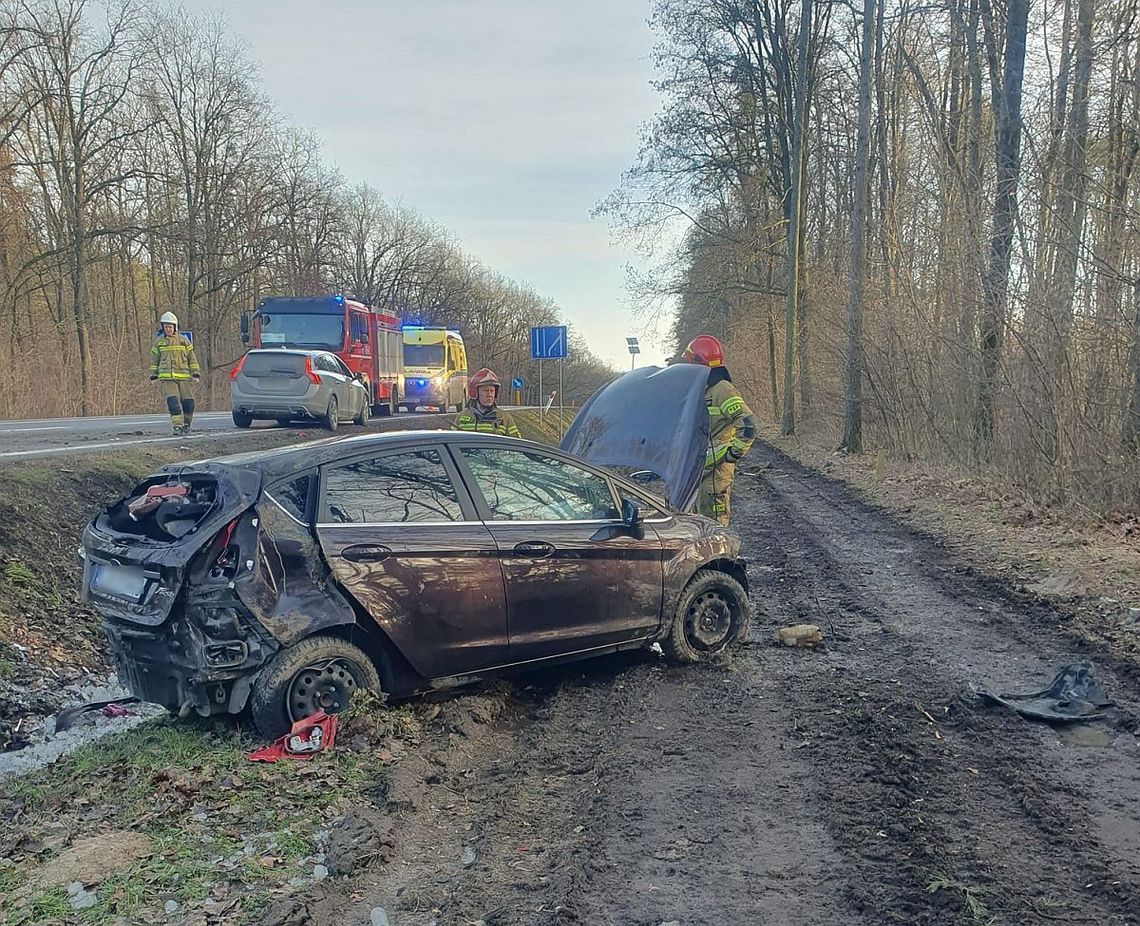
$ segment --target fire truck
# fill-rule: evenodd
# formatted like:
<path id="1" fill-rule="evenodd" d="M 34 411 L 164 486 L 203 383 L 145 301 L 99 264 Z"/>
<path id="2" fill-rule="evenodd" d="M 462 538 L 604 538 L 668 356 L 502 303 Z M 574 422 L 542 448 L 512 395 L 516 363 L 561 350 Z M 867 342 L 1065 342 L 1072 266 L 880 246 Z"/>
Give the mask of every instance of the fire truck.
<path id="1" fill-rule="evenodd" d="M 403 373 L 403 343 L 399 320 L 396 316 L 339 295 L 323 297 L 265 297 L 251 317 L 244 313 L 241 318 L 241 340 L 258 348 L 277 347 L 328 351 L 334 353 L 355 373 L 360 373 L 371 395 L 373 415 L 392 415 L 399 407 Z"/>

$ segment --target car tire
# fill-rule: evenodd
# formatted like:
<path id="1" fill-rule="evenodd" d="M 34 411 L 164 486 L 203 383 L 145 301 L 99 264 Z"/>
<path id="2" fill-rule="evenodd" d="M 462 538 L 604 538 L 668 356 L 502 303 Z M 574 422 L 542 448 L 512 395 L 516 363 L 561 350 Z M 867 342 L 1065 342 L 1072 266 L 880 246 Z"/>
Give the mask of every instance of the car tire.
<path id="1" fill-rule="evenodd" d="M 366 398 L 362 401 L 360 409 L 353 421 L 354 425 L 361 427 L 365 426 L 371 411 L 371 407 Z"/>
<path id="2" fill-rule="evenodd" d="M 249 428 L 253 421 L 252 415 L 233 409 L 232 416 L 233 423 L 240 428 Z"/>
<path id="3" fill-rule="evenodd" d="M 318 635 L 303 640 L 278 652 L 261 671 L 253 686 L 250 699 L 250 709 L 255 726 L 264 737 L 274 739 L 288 732 L 293 722 L 311 714 L 319 708 L 333 715 L 346 707 L 354 690 L 362 688 L 381 693 L 382 689 L 379 675 L 373 662 L 360 648 L 337 637 Z"/>
<path id="4" fill-rule="evenodd" d="M 324 427 L 331 432 L 336 432 L 339 422 L 339 411 L 337 399 L 334 395 L 330 400 L 328 408 L 324 417 Z"/>
<path id="5" fill-rule="evenodd" d="M 668 660 L 675 665 L 686 665 L 708 661 L 743 639 L 747 634 L 751 618 L 751 606 L 744 588 L 736 579 L 726 573 L 710 569 L 697 571 L 686 587 L 679 600 L 668 635 L 660 642 Z"/>

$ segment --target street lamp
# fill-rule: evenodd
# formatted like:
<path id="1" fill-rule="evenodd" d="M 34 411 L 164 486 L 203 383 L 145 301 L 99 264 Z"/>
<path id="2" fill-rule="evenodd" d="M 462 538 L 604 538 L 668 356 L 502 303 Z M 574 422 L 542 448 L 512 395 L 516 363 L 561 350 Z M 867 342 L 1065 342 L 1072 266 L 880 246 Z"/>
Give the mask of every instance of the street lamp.
<path id="1" fill-rule="evenodd" d="M 631 372 L 635 367 L 636 357 L 640 352 L 639 342 L 637 337 L 626 337 L 627 348 L 631 356 Z"/>

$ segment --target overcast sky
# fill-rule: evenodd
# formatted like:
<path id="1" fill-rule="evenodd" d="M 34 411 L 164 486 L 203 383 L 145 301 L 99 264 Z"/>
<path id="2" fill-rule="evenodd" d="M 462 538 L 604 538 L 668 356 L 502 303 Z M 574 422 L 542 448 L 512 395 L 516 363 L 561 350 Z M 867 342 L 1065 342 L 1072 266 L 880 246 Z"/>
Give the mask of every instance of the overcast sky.
<path id="1" fill-rule="evenodd" d="M 467 250 L 493 268 L 555 299 L 597 354 L 623 367 L 629 363 L 624 337 L 639 332 L 626 306 L 624 264 L 635 256 L 611 244 L 608 222 L 590 217 L 590 210 L 611 191 L 636 154 L 639 126 L 653 115 L 657 102 L 651 88 L 649 0 L 211 0 L 185 0 L 192 12 L 221 12 L 260 65 L 265 89 L 289 118 L 323 138 L 326 156 L 351 181 L 364 180 L 452 231 Z M 666 345 L 645 344 L 646 362 L 661 362 Z"/>

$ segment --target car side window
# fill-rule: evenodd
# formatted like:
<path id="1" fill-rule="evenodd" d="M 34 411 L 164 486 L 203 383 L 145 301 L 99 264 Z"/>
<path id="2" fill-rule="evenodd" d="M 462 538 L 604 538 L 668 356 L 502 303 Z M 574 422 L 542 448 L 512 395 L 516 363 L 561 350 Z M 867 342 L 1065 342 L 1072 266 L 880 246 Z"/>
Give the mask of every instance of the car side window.
<path id="1" fill-rule="evenodd" d="M 346 377 L 351 378 L 353 374 L 340 358 L 331 355 L 330 360 L 332 361 L 335 371 Z"/>
<path id="2" fill-rule="evenodd" d="M 322 354 L 317 356 L 316 360 L 318 369 L 328 372 L 339 373 L 340 371 L 331 356 Z"/>
<path id="3" fill-rule="evenodd" d="M 306 474 L 291 480 L 276 484 L 269 490 L 271 495 L 282 507 L 299 520 L 306 521 L 308 512 L 308 503 L 312 479 L 312 474 Z"/>
<path id="4" fill-rule="evenodd" d="M 613 520 L 620 517 L 608 480 L 574 465 L 535 452 L 493 448 L 462 448 L 462 455 L 489 507 L 492 521 L 509 521 Z"/>
<path id="5" fill-rule="evenodd" d="M 668 515 L 646 497 L 633 493 L 627 491 L 619 485 L 618 490 L 619 497 L 623 503 L 627 500 L 635 502 L 640 510 L 642 518 L 649 520 L 665 518 Z"/>
<path id="6" fill-rule="evenodd" d="M 329 468 L 325 477 L 325 521 L 347 524 L 372 523 L 405 523 L 435 521 L 461 521 L 463 516 L 456 490 L 438 452 L 434 448 L 386 455 Z"/>

